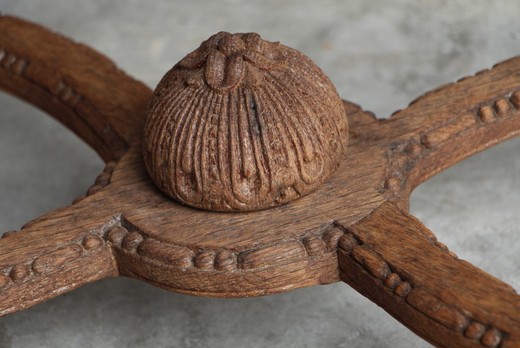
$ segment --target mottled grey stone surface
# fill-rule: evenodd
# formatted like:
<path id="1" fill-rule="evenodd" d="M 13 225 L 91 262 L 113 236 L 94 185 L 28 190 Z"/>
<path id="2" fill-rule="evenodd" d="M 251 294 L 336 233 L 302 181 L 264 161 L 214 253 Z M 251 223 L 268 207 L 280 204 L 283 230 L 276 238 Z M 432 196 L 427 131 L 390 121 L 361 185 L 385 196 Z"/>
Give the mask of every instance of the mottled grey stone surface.
<path id="1" fill-rule="evenodd" d="M 113 1 L 95 2 L 75 0 L 0 0 L 0 11 L 28 18 L 96 48 L 116 61 L 125 70 L 153 87 L 170 67 L 215 31 L 257 31 L 269 40 L 279 40 L 306 53 L 330 76 L 343 97 L 359 104 L 383 117 L 404 106 L 416 96 L 436 86 L 489 67 L 496 62 L 520 53 L 520 5 L 519 1 L 273 1 Z M 136 281 L 125 279 L 111 279 L 90 285 L 22 312 L 0 319 L 0 347 L 366 347 L 408 347 L 429 346 L 382 311 L 344 284 L 304 289 L 269 297 L 246 299 L 206 299 L 170 293 Z M 520 138 L 480 154 L 446 171 L 419 188 L 412 197 L 411 210 L 460 256 L 520 289 Z M 18 228 L 24 221 L 66 204 L 86 190 L 102 167 L 102 163 L 93 152 L 59 124 L 33 108 L 3 93 L 0 97 L 0 232 Z"/>

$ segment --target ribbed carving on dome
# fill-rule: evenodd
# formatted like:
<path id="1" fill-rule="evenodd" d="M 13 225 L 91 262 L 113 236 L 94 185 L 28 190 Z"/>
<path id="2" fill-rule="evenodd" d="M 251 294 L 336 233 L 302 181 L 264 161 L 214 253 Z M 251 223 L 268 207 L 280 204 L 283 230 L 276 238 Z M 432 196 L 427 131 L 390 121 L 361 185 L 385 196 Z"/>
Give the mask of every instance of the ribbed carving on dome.
<path id="1" fill-rule="evenodd" d="M 183 203 L 200 208 L 220 211 L 255 210 L 285 203 L 313 191 L 335 170 L 347 145 L 348 127 L 342 103 L 333 85 L 320 69 L 304 55 L 289 47 L 263 40 L 256 34 L 232 34 L 221 32 L 208 39 L 196 50 L 185 57 L 166 74 L 157 87 L 149 108 L 144 131 L 143 148 L 146 167 L 153 181 L 165 193 Z"/>

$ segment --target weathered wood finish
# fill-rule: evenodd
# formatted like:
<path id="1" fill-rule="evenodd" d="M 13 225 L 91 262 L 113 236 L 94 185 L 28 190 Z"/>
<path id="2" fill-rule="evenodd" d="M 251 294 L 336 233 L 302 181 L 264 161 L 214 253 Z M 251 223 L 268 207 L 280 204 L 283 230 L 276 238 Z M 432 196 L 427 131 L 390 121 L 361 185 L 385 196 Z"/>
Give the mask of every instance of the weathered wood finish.
<path id="1" fill-rule="evenodd" d="M 520 134 L 520 58 L 516 57 L 497 64 L 490 70 L 482 70 L 474 76 L 464 78 L 455 83 L 447 84 L 416 99 L 406 108 L 395 113 L 387 120 L 381 121 L 378 131 L 370 128 L 359 131 L 368 135 L 371 131 L 393 140 L 389 157 L 389 167 L 386 180 L 389 191 L 398 193 L 400 203 L 406 206 L 411 192 L 415 187 L 437 173 L 473 154 Z"/>
<path id="2" fill-rule="evenodd" d="M 51 32 L 38 25 L 9 16 L 0 16 L 0 88 L 38 107 L 61 122 L 97 151 L 100 156 L 106 161 L 118 158 L 125 152 L 132 136 L 141 132 L 144 115 L 152 91 L 142 83 L 128 76 L 106 57 L 94 50 L 88 47 Z"/>
<path id="3" fill-rule="evenodd" d="M 143 163 L 139 133 L 144 109 L 151 96 L 150 90 L 118 70 L 104 56 L 35 25 L 9 17 L 0 17 L 0 87 L 40 107 L 64 123 L 95 148 L 108 163 L 88 193 L 72 205 L 47 214 L 25 225 L 21 231 L 4 234 L 0 242 L 0 315 L 11 313 L 101 278 L 120 275 L 134 277 L 171 290 L 203 296 L 255 296 L 343 280 L 374 301 L 419 335 L 438 346 L 461 346 L 514 347 L 520 345 L 520 299 L 512 288 L 455 256 L 418 220 L 406 213 L 409 195 L 413 188 L 433 175 L 468 156 L 520 133 L 520 56 L 474 76 L 430 92 L 387 120 L 378 120 L 355 105 L 344 102 L 350 128 L 349 146 L 338 170 L 314 193 L 285 205 L 258 212 L 238 213 L 207 212 L 178 204 L 160 193 L 148 178 Z M 61 93 L 54 90 L 60 81 L 72 88 Z M 72 106 L 67 102 L 75 95 L 82 96 Z"/>
<path id="4" fill-rule="evenodd" d="M 340 240 L 339 257 L 341 272 L 341 279 L 375 302 L 418 334 L 436 344 L 442 346 L 478 346 L 495 347 L 502 343 L 502 347 L 517 346 L 520 341 L 520 296 L 508 285 L 460 259 L 437 241 L 434 235 L 415 218 L 397 208 L 394 204 L 387 202 L 376 209 L 373 213 L 350 228 L 344 241 Z"/>
<path id="5" fill-rule="evenodd" d="M 186 56 L 165 75 L 156 88 L 148 111 L 143 134 L 143 155 L 148 173 L 158 188 L 171 197 L 190 206 L 215 211 L 253 211 L 284 204 L 314 191 L 336 170 L 348 144 L 348 127 L 341 99 L 331 81 L 307 56 L 287 46 L 263 40 L 256 33 L 234 34 L 219 32 L 203 42 L 199 48 Z"/>

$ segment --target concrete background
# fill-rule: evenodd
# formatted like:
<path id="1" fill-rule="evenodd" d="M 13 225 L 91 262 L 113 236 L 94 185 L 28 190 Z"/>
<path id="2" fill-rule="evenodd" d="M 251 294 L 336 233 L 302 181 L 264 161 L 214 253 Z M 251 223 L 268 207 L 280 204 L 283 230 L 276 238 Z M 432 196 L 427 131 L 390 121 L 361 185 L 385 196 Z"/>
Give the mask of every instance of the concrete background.
<path id="1" fill-rule="evenodd" d="M 384 117 L 427 90 L 490 66 L 494 63 L 520 53 L 520 5 L 518 1 L 288 1 L 140 1 L 112 1 L 50 0 L 44 1 L 0 0 L 0 11 L 20 16 L 45 25 L 74 39 L 88 44 L 109 56 L 125 70 L 153 87 L 170 67 L 212 33 L 222 30 L 261 33 L 265 39 L 278 40 L 307 54 L 330 76 L 342 96 Z M 280 295 L 249 299 L 206 299 L 170 293 L 136 281 L 121 278 L 101 281 L 21 312 L 0 319 L 0 347 L 366 347 L 423 347 L 428 345 L 374 305 L 344 284 L 303 289 Z M 412 196 L 411 212 L 417 216 L 460 256 L 520 289 L 520 139 L 509 141 L 453 167 L 420 187 Z M 87 189 L 103 166 L 101 160 L 69 131 L 39 111 L 9 96 L 0 94 L 0 231 L 18 229 L 26 220 L 67 204 Z"/>

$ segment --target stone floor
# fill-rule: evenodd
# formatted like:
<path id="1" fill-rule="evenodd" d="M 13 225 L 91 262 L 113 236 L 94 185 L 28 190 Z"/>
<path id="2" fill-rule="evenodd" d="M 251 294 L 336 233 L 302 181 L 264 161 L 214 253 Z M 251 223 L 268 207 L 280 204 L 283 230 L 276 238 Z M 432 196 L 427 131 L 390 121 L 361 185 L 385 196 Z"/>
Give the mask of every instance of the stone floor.
<path id="1" fill-rule="evenodd" d="M 344 98 L 357 103 L 383 117 L 404 106 L 418 95 L 436 86 L 489 67 L 496 62 L 520 53 L 520 5 L 518 1 L 323 1 L 163 1 L 127 1 L 93 2 L 77 0 L 0 0 L 0 11 L 30 19 L 92 46 L 110 57 L 125 70 L 153 87 L 170 67 L 212 33 L 222 30 L 260 32 L 265 39 L 278 40 L 307 54 L 328 74 Z M 376 306 L 344 284 L 316 287 L 268 297 L 244 299 L 207 299 L 170 293 L 137 281 L 120 278 L 92 284 L 29 309 L 0 319 L 0 347 L 337 347 L 424 347 L 428 345 Z M 520 289 L 520 139 L 515 139 L 473 157 L 437 176 L 419 188 L 412 196 L 411 212 L 417 216 L 460 256 Z M 0 94 L 0 232 L 18 228 L 25 221 L 69 202 L 87 189 L 103 165 L 95 153 L 59 124 L 39 111 L 5 94 Z"/>

